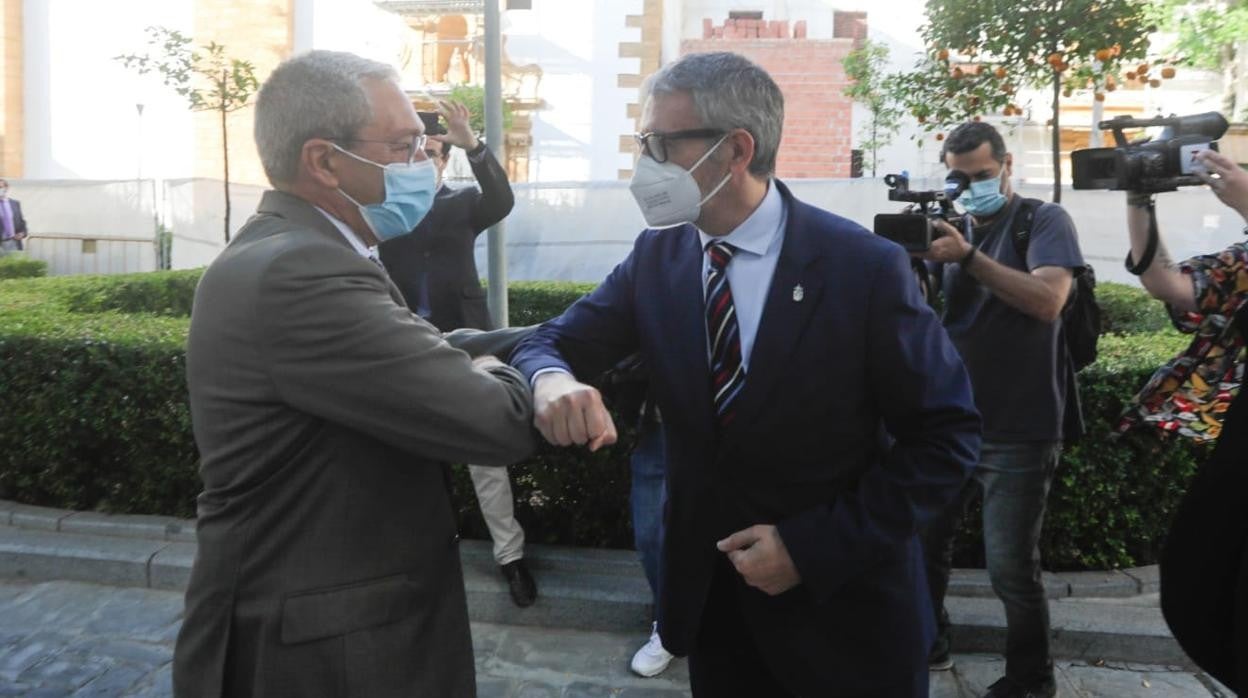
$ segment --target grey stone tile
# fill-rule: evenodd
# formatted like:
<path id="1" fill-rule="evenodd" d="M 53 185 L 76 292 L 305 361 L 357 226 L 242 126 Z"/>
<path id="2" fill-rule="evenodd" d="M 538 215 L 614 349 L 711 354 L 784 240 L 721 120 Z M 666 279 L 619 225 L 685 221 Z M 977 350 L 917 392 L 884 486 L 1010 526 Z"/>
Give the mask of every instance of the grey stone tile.
<path id="1" fill-rule="evenodd" d="M 1099 667 L 1078 663 L 1059 662 L 1058 668 L 1068 679 L 1079 695 L 1094 698 L 1120 698 L 1124 696 L 1153 696 L 1169 698 L 1209 698 L 1210 692 L 1191 674 L 1160 669 L 1148 671 L 1135 671 L 1109 664 Z"/>
<path id="2" fill-rule="evenodd" d="M 23 671 L 16 679 L 39 686 L 54 684 L 59 684 L 75 689 L 84 685 L 103 674 L 115 665 L 114 661 L 105 658 L 94 656 L 87 652 L 71 651 L 66 650 L 50 656 Z"/>
<path id="3" fill-rule="evenodd" d="M 689 689 L 634 687 L 628 687 L 619 692 L 618 698 L 685 698 L 691 695 Z"/>
<path id="4" fill-rule="evenodd" d="M 172 660 L 173 648 L 169 646 L 139 642 L 123 637 L 111 636 L 84 638 L 76 641 L 69 646 L 69 651 L 78 651 L 110 659 L 140 668 L 143 675 L 155 670 Z"/>
<path id="5" fill-rule="evenodd" d="M 515 698 L 559 698 L 560 694 L 559 688 L 548 683 L 537 681 L 524 681 L 514 693 Z"/>
<path id="6" fill-rule="evenodd" d="M 511 694 L 512 688 L 511 682 L 505 679 L 493 677 L 485 677 L 477 676 L 477 698 L 509 698 Z"/>
<path id="7" fill-rule="evenodd" d="M 39 663 L 51 659 L 64 650 L 72 639 L 69 635 L 47 632 L 35 632 L 29 635 L 13 640 L 8 644 L 0 647 L 0 682 L 17 682 L 22 674 Z"/>
<path id="8" fill-rule="evenodd" d="M 583 681 L 577 681 L 564 687 L 562 694 L 562 698 L 611 698 L 616 695 L 616 691 L 609 686 Z"/>
<path id="9" fill-rule="evenodd" d="M 183 601 L 179 596 L 147 589 L 121 588 L 106 596 L 104 601 L 91 616 L 85 626 L 86 632 L 97 635 L 128 638 L 151 642 L 160 642 L 170 626 L 181 618 L 183 610 Z"/>
<path id="10" fill-rule="evenodd" d="M 170 698 L 172 694 L 172 665 L 168 664 L 149 674 L 138 682 L 128 694 L 129 698 Z"/>
<path id="11" fill-rule="evenodd" d="M 72 694 L 73 698 L 110 698 L 130 695 L 131 690 L 149 671 L 129 664 L 120 664 L 112 667 L 103 674 L 90 681 Z"/>

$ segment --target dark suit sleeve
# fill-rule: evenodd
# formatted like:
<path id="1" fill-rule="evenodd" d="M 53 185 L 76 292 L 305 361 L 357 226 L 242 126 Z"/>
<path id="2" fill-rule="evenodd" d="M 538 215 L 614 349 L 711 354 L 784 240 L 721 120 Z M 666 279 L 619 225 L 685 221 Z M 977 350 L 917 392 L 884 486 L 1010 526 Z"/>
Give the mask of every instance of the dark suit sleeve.
<path id="1" fill-rule="evenodd" d="M 855 490 L 847 492 L 834 503 L 809 510 L 778 524 L 781 536 L 804 582 L 817 598 L 825 598 L 904 544 L 945 509 L 964 485 L 977 459 L 980 442 L 980 417 L 974 406 L 969 380 L 961 359 L 937 319 L 918 292 L 908 258 L 900 249 L 889 249 L 868 283 L 869 293 L 865 356 L 867 381 L 876 396 L 875 406 L 893 443 L 879 463 L 866 470 Z"/>
<path id="2" fill-rule="evenodd" d="M 27 224 L 21 209 L 20 202 L 11 199 L 11 203 L 13 218 L 14 230 L 15 234 L 27 234 Z"/>
<path id="3" fill-rule="evenodd" d="M 406 452 L 437 461 L 503 466 L 527 456 L 536 447 L 531 428 L 532 396 L 522 376 L 508 365 L 484 370 L 473 365 L 467 352 L 451 347 L 434 327 L 392 300 L 383 273 L 366 260 L 338 245 L 304 246 L 278 256 L 267 268 L 255 311 L 264 328 L 263 358 L 269 363 L 273 386 L 284 402 L 297 409 L 372 436 Z M 472 352 L 504 349 L 490 333 L 476 333 L 477 346 L 473 349 L 463 333 L 453 339 Z"/>
<path id="4" fill-rule="evenodd" d="M 469 158 L 470 166 L 481 190 L 470 212 L 470 222 L 473 229 L 477 234 L 500 221 L 510 213 L 514 205 L 514 195 L 505 170 L 489 149 L 483 146 L 483 153 L 478 163 Z"/>
<path id="5" fill-rule="evenodd" d="M 638 341 L 635 320 L 634 280 L 638 254 L 636 246 L 633 252 L 593 291 L 576 302 L 560 316 L 543 324 L 518 346 L 511 356 L 510 363 L 518 368 L 530 382 L 535 372 L 545 368 L 561 368 L 584 380 L 595 378 L 638 349 Z"/>

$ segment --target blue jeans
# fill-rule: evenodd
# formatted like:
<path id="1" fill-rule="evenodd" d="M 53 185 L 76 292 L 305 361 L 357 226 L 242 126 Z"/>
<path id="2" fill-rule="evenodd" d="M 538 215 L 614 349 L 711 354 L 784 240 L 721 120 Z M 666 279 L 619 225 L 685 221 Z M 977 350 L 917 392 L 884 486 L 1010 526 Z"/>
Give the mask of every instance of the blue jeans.
<path id="1" fill-rule="evenodd" d="M 665 498 L 664 440 L 661 425 L 650 423 L 641 425 L 635 447 L 630 456 L 631 474 L 630 501 L 635 544 L 648 582 L 654 597 L 658 596 L 661 551 L 663 536 L 663 513 Z"/>
<path id="2" fill-rule="evenodd" d="M 1049 647 L 1050 626 L 1048 605 L 1043 585 L 1038 544 L 1045 513 L 1048 493 L 1061 451 L 1061 442 L 1015 442 L 983 441 L 979 465 L 955 502 L 923 534 L 927 574 L 934 608 L 938 615 L 938 643 L 949 643 L 949 620 L 943 604 L 949 581 L 954 534 L 968 504 L 977 496 L 983 497 L 983 529 L 986 561 L 992 588 L 1004 605 L 1007 621 L 1006 676 L 1028 687 L 1053 678 L 1053 670 Z"/>

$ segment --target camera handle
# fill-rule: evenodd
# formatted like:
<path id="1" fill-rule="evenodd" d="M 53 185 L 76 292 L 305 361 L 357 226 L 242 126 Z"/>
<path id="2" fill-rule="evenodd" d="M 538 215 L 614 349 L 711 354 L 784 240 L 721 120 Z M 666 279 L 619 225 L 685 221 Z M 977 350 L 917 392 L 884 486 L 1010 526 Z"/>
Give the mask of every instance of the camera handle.
<path id="1" fill-rule="evenodd" d="M 1133 275 L 1140 276 L 1152 265 L 1159 242 L 1159 233 L 1155 210 L 1155 202 L 1152 197 L 1148 196 L 1145 204 L 1137 207 L 1146 209 L 1149 216 L 1149 235 L 1145 250 L 1138 263 L 1132 263 L 1130 249 L 1126 254 L 1124 265 L 1127 271 Z"/>

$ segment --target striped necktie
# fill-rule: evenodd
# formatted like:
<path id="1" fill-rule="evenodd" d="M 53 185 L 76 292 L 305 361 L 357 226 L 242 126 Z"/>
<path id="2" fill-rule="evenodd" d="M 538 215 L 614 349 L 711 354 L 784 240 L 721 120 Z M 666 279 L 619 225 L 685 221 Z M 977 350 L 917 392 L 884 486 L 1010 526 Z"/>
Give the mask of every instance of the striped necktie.
<path id="1" fill-rule="evenodd" d="M 709 263 L 706 281 L 706 312 L 707 332 L 710 343 L 710 360 L 712 391 L 718 424 L 722 427 L 729 426 L 734 416 L 734 402 L 740 393 L 745 381 L 745 372 L 742 362 L 740 336 L 731 290 L 726 273 L 726 267 L 737 250 L 733 245 L 722 242 L 711 242 L 706 247 Z"/>

